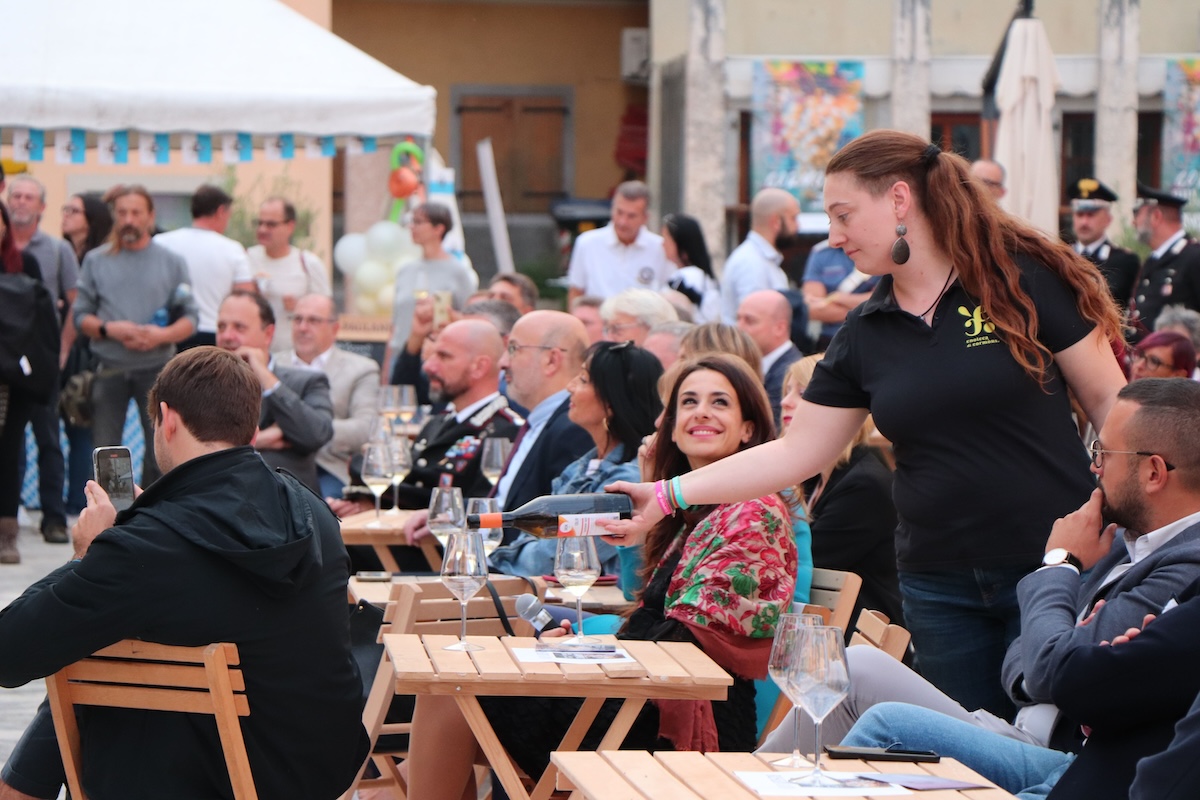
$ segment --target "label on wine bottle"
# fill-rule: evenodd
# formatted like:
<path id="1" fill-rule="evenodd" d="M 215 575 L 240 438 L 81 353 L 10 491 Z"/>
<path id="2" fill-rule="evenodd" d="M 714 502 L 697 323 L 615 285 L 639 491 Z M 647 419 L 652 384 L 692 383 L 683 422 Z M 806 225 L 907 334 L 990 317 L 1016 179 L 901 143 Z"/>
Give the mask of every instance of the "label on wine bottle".
<path id="1" fill-rule="evenodd" d="M 558 537 L 589 536 L 596 536 L 603 535 L 608 532 L 595 523 L 600 520 L 620 520 L 620 514 L 616 512 L 607 513 L 564 515 L 559 516 Z"/>

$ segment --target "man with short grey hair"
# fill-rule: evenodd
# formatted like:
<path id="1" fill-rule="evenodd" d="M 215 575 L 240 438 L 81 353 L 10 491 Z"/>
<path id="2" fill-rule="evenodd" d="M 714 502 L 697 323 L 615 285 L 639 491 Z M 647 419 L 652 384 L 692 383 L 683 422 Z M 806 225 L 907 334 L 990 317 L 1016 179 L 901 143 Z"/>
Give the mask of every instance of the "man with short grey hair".
<path id="1" fill-rule="evenodd" d="M 28 174 L 13 177 L 8 186 L 8 200 L 13 238 L 18 248 L 32 255 L 38 263 L 43 279 L 63 323 L 60 348 L 60 365 L 64 363 L 77 333 L 69 312 L 76 296 L 79 267 L 74 249 L 65 241 L 42 232 L 39 227 L 45 208 L 45 187 Z M 39 495 L 42 513 L 41 532 L 47 542 L 65 544 L 68 540 L 66 526 L 66 511 L 63 496 L 65 468 L 60 438 L 57 390 L 46 404 L 33 406 L 30 416 L 30 424 L 38 450 Z M 19 475 L 24 478 L 25 449 L 19 451 L 20 464 Z"/>
<path id="2" fill-rule="evenodd" d="M 1006 180 L 1006 172 L 1003 166 L 996 161 L 985 159 L 981 159 L 972 163 L 970 169 L 971 175 L 985 185 L 988 191 L 998 203 L 1006 194 L 1005 184 Z"/>
<path id="3" fill-rule="evenodd" d="M 608 298 L 628 288 L 643 288 L 657 291 L 665 285 L 674 268 L 665 255 L 662 245 L 662 237 L 645 229 L 650 192 L 642 181 L 628 181 L 618 186 L 612 200 L 610 224 L 602 228 L 585 232 L 576 237 L 568 270 L 569 302 L 585 294 Z"/>

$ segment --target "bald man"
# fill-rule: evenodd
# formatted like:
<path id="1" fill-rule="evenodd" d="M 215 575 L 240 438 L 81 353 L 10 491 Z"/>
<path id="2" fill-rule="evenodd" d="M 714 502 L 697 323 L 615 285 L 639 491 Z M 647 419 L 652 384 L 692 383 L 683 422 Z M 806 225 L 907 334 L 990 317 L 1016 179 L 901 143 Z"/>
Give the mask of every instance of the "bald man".
<path id="1" fill-rule="evenodd" d="M 736 321 L 737 327 L 746 333 L 755 343 L 762 355 L 762 366 L 764 383 L 774 415 L 776 426 L 780 424 L 780 408 L 784 379 L 790 365 L 803 356 L 790 338 L 792 311 L 790 303 L 784 295 L 774 289 L 751 293 L 743 300 L 738 309 Z"/>
<path id="2" fill-rule="evenodd" d="M 981 159 L 972 163 L 970 170 L 972 176 L 984 184 L 997 203 L 1005 196 L 1006 192 L 1005 184 L 1006 180 L 1006 173 L 1002 165 L 992 160 Z"/>
<path id="3" fill-rule="evenodd" d="M 497 485 L 495 495 L 503 509 L 511 510 L 538 496 L 550 493 L 552 480 L 561 474 L 564 468 L 593 447 L 591 436 L 568 418 L 569 400 L 567 385 L 582 369 L 589 340 L 585 325 L 574 316 L 560 311 L 538 310 L 524 315 L 513 326 L 501 364 L 506 376 L 508 395 L 529 412 L 518 446 Z"/>
<path id="4" fill-rule="evenodd" d="M 786 191 L 776 188 L 764 188 L 756 194 L 751 205 L 751 230 L 745 241 L 734 250 L 726 261 L 721 279 L 722 319 L 727 324 L 735 324 L 740 303 L 752 292 L 769 289 L 780 290 L 788 288 L 788 279 L 781 267 L 783 260 L 782 251 L 797 237 L 800 206 L 795 197 Z"/>

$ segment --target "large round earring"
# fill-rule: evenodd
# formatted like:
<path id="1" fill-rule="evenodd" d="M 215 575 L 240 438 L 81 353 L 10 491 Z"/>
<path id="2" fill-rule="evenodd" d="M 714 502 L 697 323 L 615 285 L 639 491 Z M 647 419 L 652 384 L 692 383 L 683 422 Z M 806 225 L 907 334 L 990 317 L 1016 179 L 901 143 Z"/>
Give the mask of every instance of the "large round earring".
<path id="1" fill-rule="evenodd" d="M 904 237 L 907 232 L 906 226 L 902 223 L 896 226 L 897 239 L 894 243 L 891 249 L 891 258 L 894 263 L 898 265 L 903 265 L 910 259 L 910 248 L 908 242 Z"/>

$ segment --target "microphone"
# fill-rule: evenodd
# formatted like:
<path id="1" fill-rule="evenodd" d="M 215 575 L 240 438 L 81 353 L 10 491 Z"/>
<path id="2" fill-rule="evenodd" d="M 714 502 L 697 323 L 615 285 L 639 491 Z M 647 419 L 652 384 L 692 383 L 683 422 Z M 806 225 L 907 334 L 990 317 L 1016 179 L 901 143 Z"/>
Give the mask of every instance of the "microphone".
<path id="1" fill-rule="evenodd" d="M 534 629 L 536 634 L 540 635 L 547 627 L 552 627 L 555 623 L 554 618 L 544 607 L 544 603 L 532 594 L 526 593 L 518 596 L 515 601 L 515 608 L 518 616 L 530 623 Z"/>

